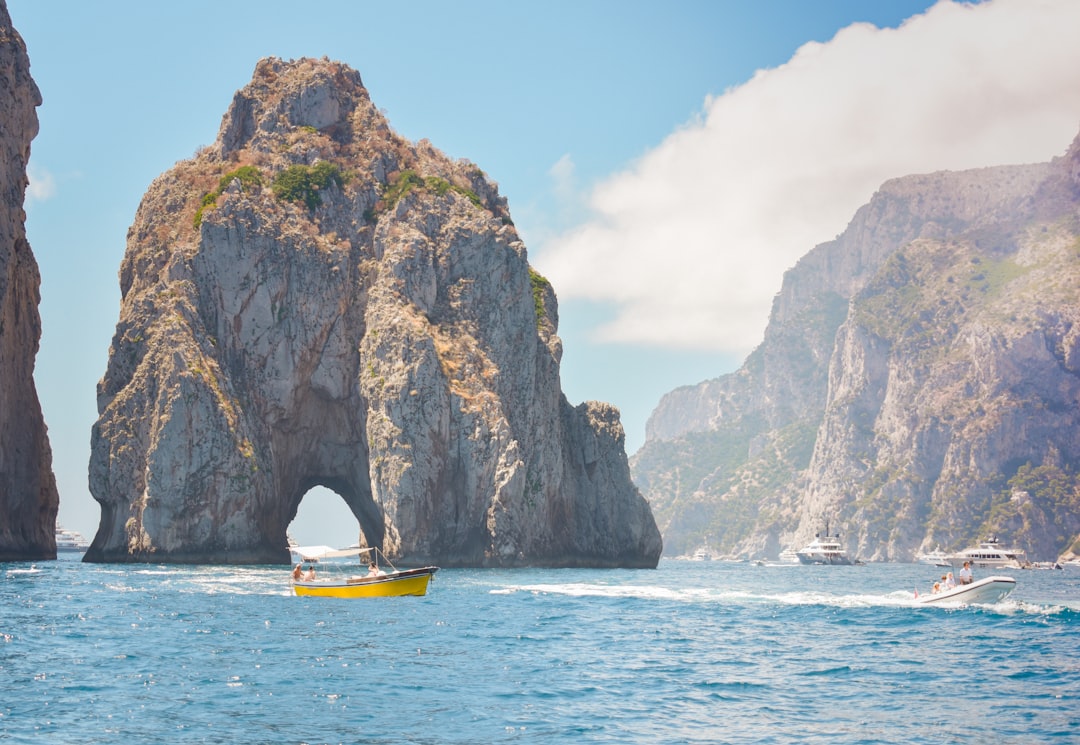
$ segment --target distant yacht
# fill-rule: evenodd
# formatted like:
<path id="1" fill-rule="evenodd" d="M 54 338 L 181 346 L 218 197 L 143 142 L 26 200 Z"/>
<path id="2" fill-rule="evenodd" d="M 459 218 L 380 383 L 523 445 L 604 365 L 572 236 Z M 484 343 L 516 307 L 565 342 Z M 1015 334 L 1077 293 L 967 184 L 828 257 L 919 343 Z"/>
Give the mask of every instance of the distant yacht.
<path id="1" fill-rule="evenodd" d="M 853 563 L 839 542 L 840 535 L 829 535 L 828 522 L 824 534 L 818 534 L 812 542 L 802 549 L 796 552 L 799 561 L 803 564 L 838 565 L 849 565 Z"/>
<path id="2" fill-rule="evenodd" d="M 81 534 L 76 531 L 66 529 L 57 524 L 55 529 L 56 549 L 58 553 L 72 553 L 76 552 L 83 553 L 89 548 L 89 543 Z"/>
<path id="3" fill-rule="evenodd" d="M 941 567 L 951 566 L 949 560 L 949 554 L 937 548 L 936 550 L 919 554 L 917 555 L 916 560 L 918 563 Z"/>
<path id="4" fill-rule="evenodd" d="M 706 545 L 697 549 L 692 556 L 692 559 L 696 561 L 709 561 L 713 559 L 713 551 Z"/>
<path id="5" fill-rule="evenodd" d="M 964 562 L 970 562 L 971 566 L 979 568 L 1028 568 L 1030 564 L 1024 551 L 1002 547 L 996 536 L 990 536 L 987 540 L 980 543 L 976 546 L 948 556 L 948 562 L 955 568 L 961 568 Z"/>

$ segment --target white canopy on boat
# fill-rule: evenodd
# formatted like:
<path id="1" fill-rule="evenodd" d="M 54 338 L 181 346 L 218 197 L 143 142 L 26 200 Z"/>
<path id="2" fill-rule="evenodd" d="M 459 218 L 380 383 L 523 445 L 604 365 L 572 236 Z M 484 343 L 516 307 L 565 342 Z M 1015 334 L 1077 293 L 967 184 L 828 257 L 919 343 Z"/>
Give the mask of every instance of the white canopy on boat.
<path id="1" fill-rule="evenodd" d="M 372 551 L 372 548 L 363 548 L 355 546 L 342 549 L 335 549 L 329 546 L 323 545 L 316 545 L 312 546 L 295 546 L 290 549 L 293 553 L 301 557 L 301 561 L 316 561 L 326 559 L 347 557 L 360 555 Z"/>

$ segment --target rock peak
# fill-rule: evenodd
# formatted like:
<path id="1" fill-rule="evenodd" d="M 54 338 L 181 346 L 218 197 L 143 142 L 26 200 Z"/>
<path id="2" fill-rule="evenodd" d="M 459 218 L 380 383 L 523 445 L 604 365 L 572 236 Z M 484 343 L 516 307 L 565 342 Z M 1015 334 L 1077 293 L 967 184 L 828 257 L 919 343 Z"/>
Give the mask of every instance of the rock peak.
<path id="1" fill-rule="evenodd" d="M 319 60 L 309 58 L 287 61 L 272 57 L 258 61 L 251 83 L 236 94 L 223 120 L 218 139 L 220 154 L 224 156 L 244 148 L 258 149 L 267 142 L 276 141 L 278 136 L 297 128 L 309 128 L 344 135 L 351 134 L 350 118 L 361 108 L 366 119 L 377 119 L 382 128 L 387 128 L 385 121 L 372 105 L 359 73 L 345 65 L 325 59 Z"/>
<path id="2" fill-rule="evenodd" d="M 655 566 L 662 545 L 648 505 L 630 480 L 617 410 L 594 402 L 572 407 L 560 391 L 556 295 L 548 282 L 531 268 L 503 197 L 480 169 L 467 161 L 452 161 L 427 142 L 412 143 L 396 135 L 372 103 L 357 72 L 330 60 L 260 60 L 251 82 L 235 95 L 215 143 L 154 181 L 135 215 L 121 272 L 122 308 L 105 375 L 100 382 L 90 470 L 91 491 L 102 506 L 102 526 L 86 557 L 103 561 L 285 562 L 285 531 L 307 489 L 320 484 L 340 494 L 361 523 L 362 540 L 406 561 L 461 565 Z"/>

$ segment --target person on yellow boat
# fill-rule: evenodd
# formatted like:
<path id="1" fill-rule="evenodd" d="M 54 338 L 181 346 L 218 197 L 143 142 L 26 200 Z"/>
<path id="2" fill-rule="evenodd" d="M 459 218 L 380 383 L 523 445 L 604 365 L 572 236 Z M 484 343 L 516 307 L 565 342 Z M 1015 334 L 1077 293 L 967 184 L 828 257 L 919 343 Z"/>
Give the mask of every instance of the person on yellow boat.
<path id="1" fill-rule="evenodd" d="M 367 577 L 373 577 L 382 576 L 387 574 L 382 570 L 372 561 L 369 565 L 369 571 Z"/>
<path id="2" fill-rule="evenodd" d="M 301 580 L 302 576 L 302 566 L 298 563 L 294 568 L 292 575 L 293 580 L 297 581 Z"/>

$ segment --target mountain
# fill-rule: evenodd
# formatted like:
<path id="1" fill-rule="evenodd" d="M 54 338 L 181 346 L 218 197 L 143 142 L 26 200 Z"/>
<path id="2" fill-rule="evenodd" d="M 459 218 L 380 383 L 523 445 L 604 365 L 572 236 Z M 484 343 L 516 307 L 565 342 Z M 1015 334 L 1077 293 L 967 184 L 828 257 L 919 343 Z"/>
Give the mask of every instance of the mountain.
<path id="1" fill-rule="evenodd" d="M 414 144 L 398 136 L 375 107 L 355 70 L 329 60 L 260 60 L 250 83 L 235 95 L 215 143 L 153 181 L 137 211 L 120 273 L 123 306 L 98 394 L 99 418 L 93 429 L 89 487 L 103 512 L 87 561 L 287 562 L 286 531 L 308 489 L 322 484 L 340 495 L 360 521 L 363 543 L 378 546 L 395 559 L 452 566 L 656 566 L 661 539 L 648 505 L 631 481 L 619 413 L 606 403 L 589 402 L 572 407 L 561 392 L 557 301 L 552 285 L 530 267 L 504 198 L 475 164 L 448 159 L 425 140 Z"/>
<path id="2" fill-rule="evenodd" d="M 33 378 L 35 360 L 42 334 L 38 309 L 40 278 L 38 267 L 26 237 L 24 203 L 31 142 L 39 130 L 36 109 L 43 100 L 29 72 L 30 63 L 23 40 L 13 26 L 4 0 L 0 0 L 0 87 L 5 93 L 0 99 L 0 184 L 4 185 L 0 201 L 0 561 L 47 559 L 56 557 L 55 525 L 59 502 L 52 466 L 52 453 Z"/>
<path id="3" fill-rule="evenodd" d="M 1080 530 L 1080 374 L 1080 137 L 1065 154 L 1049 163 L 908 176 L 885 183 L 836 240 L 817 246 L 785 274 L 763 341 L 737 372 L 667 393 L 648 420 L 646 445 L 630 460 L 635 481 L 650 501 L 663 531 L 667 553 L 682 554 L 706 540 L 723 552 L 747 556 L 774 556 L 786 546 L 803 544 L 828 524 L 841 531 L 848 549 L 864 559 L 910 560 L 918 551 L 934 547 L 960 548 L 991 532 L 1010 538 L 1036 558 L 1051 559 L 1075 548 Z"/>

